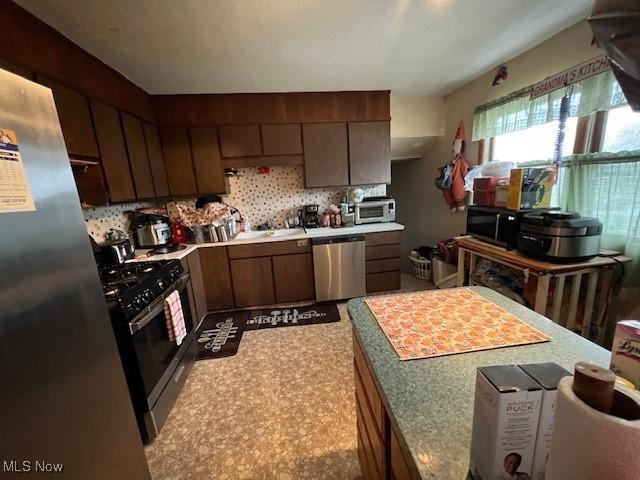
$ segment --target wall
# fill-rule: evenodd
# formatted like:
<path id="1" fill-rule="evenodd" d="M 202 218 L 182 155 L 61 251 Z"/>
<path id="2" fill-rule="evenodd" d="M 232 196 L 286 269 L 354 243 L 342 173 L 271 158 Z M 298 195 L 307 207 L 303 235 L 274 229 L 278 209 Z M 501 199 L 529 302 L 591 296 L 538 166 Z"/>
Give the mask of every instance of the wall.
<path id="1" fill-rule="evenodd" d="M 305 189 L 302 167 L 294 167 L 274 166 L 268 175 L 260 174 L 256 168 L 239 169 L 240 176 L 230 178 L 230 194 L 223 197 L 225 202 L 238 208 L 250 221 L 252 228 L 271 219 L 275 219 L 278 227 L 283 228 L 287 209 L 310 204 L 319 204 L 321 212 L 332 203 L 339 203 L 346 192 L 346 188 Z M 125 204 L 85 209 L 84 213 L 88 232 L 99 242 L 103 240 L 106 233 L 111 228 L 127 230 L 129 225 L 127 212 L 137 208 L 155 206 L 153 203 L 130 203 Z M 366 195 L 385 195 L 386 185 L 365 187 Z"/>
<path id="2" fill-rule="evenodd" d="M 431 155 L 438 141 L 438 137 L 426 137 L 421 150 L 421 158 L 401 161 L 392 161 L 392 181 L 388 189 L 389 194 L 396 200 L 396 220 L 406 226 L 402 236 L 401 251 L 401 267 L 404 272 L 412 272 L 412 267 L 408 258 L 410 251 L 420 246 L 433 243 L 430 239 L 433 226 L 429 223 L 428 218 L 432 211 L 442 207 L 441 199 L 432 200 L 430 193 L 434 190 L 433 183 L 434 174 L 428 160 Z"/>
<path id="3" fill-rule="evenodd" d="M 412 96 L 393 94 L 392 92 L 390 100 L 391 118 L 391 137 L 414 137 L 437 136 L 444 134 L 444 97 L 440 96 Z"/>
<path id="4" fill-rule="evenodd" d="M 299 166 L 294 167 L 274 166 L 268 175 L 260 174 L 256 168 L 239 169 L 240 177 L 230 177 L 230 194 L 224 197 L 225 202 L 239 209 L 251 222 L 252 228 L 271 219 L 275 219 L 279 227 L 283 228 L 287 210 L 310 204 L 318 204 L 321 212 L 331 204 L 338 204 L 346 194 L 348 187 L 305 189 L 304 185 L 303 168 Z M 385 195 L 386 191 L 386 185 L 365 187 L 365 196 Z"/>
<path id="5" fill-rule="evenodd" d="M 107 232 L 112 229 L 127 231 L 129 228 L 129 212 L 139 208 L 157 206 L 153 203 L 148 203 L 141 202 L 135 203 L 118 204 L 109 206 L 89 208 L 83 209 L 87 231 L 97 242 L 103 241 Z"/>
<path id="6" fill-rule="evenodd" d="M 434 176 L 438 167 L 448 161 L 452 157 L 451 146 L 460 119 L 464 121 L 467 139 L 471 138 L 474 110 L 477 106 L 501 97 L 596 56 L 601 53 L 597 48 L 591 46 L 592 34 L 586 22 L 581 22 L 560 33 L 517 57 L 505 62 L 510 75 L 504 83 L 495 87 L 491 86 L 495 72 L 498 66 L 465 86 L 445 97 L 445 121 L 444 136 L 438 139 L 435 146 L 425 155 L 424 160 L 427 164 L 425 171 L 430 171 Z M 439 191 L 434 186 L 429 178 L 423 203 L 415 206 L 426 211 L 423 220 L 428 227 L 423 242 L 428 245 L 440 239 L 451 237 L 463 231 L 466 218 L 465 213 L 452 213 L 445 204 Z M 468 142 L 465 156 L 472 165 L 477 162 L 478 142 Z"/>

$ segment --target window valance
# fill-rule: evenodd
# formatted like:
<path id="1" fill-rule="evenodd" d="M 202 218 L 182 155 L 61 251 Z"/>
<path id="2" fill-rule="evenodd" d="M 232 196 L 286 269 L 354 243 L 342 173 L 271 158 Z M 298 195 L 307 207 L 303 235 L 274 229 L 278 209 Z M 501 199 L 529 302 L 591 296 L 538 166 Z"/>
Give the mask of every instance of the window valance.
<path id="1" fill-rule="evenodd" d="M 475 110 L 473 123 L 472 140 L 478 140 L 521 130 L 537 125 L 547 123 L 559 119 L 561 99 L 569 92 L 570 96 L 569 117 L 575 117 L 588 115 L 597 111 L 604 111 L 627 104 L 626 99 L 611 70 L 576 83 L 566 89 L 560 89 L 533 100 L 529 100 L 531 87 L 520 90 L 500 99 L 481 106 Z"/>

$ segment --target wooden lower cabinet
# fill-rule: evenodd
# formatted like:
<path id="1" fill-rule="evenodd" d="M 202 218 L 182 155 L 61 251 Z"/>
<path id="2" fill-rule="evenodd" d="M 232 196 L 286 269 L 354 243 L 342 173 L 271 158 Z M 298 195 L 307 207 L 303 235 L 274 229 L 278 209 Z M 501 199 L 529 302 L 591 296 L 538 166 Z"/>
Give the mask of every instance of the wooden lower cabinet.
<path id="1" fill-rule="evenodd" d="M 220 247 L 214 247 L 198 248 L 196 251 L 199 257 L 203 283 L 203 288 L 206 301 L 206 307 L 208 311 L 234 308 L 234 301 L 227 249 L 227 247 Z"/>
<path id="2" fill-rule="evenodd" d="M 275 298 L 277 303 L 281 303 L 311 300 L 315 299 L 315 290 L 312 253 L 304 253 L 302 254 L 297 254 L 276 256 L 272 257 L 272 264 L 275 287 Z"/>
<path id="3" fill-rule="evenodd" d="M 401 231 L 394 231 L 365 234 L 366 281 L 366 289 L 367 293 L 395 290 L 400 289 L 401 285 L 400 259 L 401 251 Z"/>
<path id="4" fill-rule="evenodd" d="M 315 290 L 312 255 L 309 239 L 255 244 L 236 245 L 228 247 L 236 303 L 236 307 L 256 306 L 312 300 L 315 298 Z"/>
<path id="5" fill-rule="evenodd" d="M 391 429 L 390 456 L 391 478 L 395 480 L 411 480 L 413 477 L 410 469 L 400 448 L 399 442 L 395 432 Z"/>
<path id="6" fill-rule="evenodd" d="M 401 450 L 397 436 L 391 427 L 389 418 L 361 349 L 358 339 L 354 335 L 353 339 L 354 361 L 354 371 L 356 406 L 358 454 L 363 480 L 409 480 L 416 478 L 413 474 L 408 462 Z"/>
<path id="7" fill-rule="evenodd" d="M 236 307 L 244 307 L 253 306 L 270 305 L 275 303 L 275 296 L 271 258 L 267 257 L 249 258 L 231 260 L 230 263 L 233 288 Z"/>
<path id="8" fill-rule="evenodd" d="M 199 250 L 196 250 L 188 255 L 186 258 L 189 270 L 195 308 L 194 313 L 195 324 L 197 325 L 207 312 L 207 302 L 206 295 L 202 273 Z"/>

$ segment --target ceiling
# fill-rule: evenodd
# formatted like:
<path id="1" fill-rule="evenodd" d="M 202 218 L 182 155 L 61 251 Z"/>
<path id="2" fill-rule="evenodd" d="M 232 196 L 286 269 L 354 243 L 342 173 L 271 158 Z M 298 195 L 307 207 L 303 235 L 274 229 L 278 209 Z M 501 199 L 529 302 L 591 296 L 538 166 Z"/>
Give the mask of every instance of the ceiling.
<path id="1" fill-rule="evenodd" d="M 15 0 L 19 4 L 144 89 L 153 94 L 364 90 L 391 90 L 395 93 L 413 95 L 440 95 L 449 93 L 505 60 L 519 54 L 585 17 L 591 8 L 590 0 L 366 0 Z"/>

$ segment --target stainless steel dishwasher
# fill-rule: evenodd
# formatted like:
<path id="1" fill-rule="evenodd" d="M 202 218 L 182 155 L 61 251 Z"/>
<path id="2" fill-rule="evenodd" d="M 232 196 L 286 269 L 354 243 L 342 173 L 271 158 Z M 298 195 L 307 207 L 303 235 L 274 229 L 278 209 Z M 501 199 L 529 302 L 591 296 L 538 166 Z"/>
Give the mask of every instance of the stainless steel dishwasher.
<path id="1" fill-rule="evenodd" d="M 316 300 L 321 301 L 345 299 L 364 296 L 366 292 L 365 251 L 365 245 L 364 234 L 318 238 L 312 239 Z"/>

